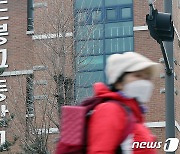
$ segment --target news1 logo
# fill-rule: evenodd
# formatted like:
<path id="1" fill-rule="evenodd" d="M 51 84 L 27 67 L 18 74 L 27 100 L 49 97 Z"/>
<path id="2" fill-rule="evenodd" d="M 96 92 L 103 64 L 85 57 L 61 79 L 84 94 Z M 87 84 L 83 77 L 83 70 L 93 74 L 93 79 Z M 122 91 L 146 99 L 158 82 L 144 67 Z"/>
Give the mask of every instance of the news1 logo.
<path id="1" fill-rule="evenodd" d="M 177 150 L 179 143 L 179 139 L 175 138 L 168 138 L 165 142 L 164 147 L 164 151 L 167 152 L 173 152 Z"/>

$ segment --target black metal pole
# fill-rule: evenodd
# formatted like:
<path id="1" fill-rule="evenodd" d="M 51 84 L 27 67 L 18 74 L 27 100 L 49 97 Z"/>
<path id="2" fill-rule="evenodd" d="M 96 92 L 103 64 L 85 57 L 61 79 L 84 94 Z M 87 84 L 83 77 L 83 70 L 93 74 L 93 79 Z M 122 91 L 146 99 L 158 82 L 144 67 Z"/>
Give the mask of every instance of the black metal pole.
<path id="1" fill-rule="evenodd" d="M 166 73 L 166 78 L 165 76 L 166 84 L 165 88 L 166 90 L 165 94 L 166 98 L 166 138 L 174 138 L 175 136 L 175 122 L 174 105 L 174 73 L 170 74 Z M 170 66 L 174 69 L 173 50 L 173 42 L 164 42 L 165 47 L 166 51 L 169 61 Z M 172 15 L 172 0 L 164 0 L 164 11 L 167 13 L 171 13 Z M 175 152 L 168 152 L 165 154 L 175 154 Z"/>

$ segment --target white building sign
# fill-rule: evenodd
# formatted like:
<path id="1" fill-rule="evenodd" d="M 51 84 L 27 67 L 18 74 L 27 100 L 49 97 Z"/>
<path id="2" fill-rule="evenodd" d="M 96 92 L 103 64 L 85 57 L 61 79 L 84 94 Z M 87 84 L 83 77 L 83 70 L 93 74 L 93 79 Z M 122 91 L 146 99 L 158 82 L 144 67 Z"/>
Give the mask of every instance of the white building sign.
<path id="1" fill-rule="evenodd" d="M 8 25 L 6 21 L 10 18 L 7 16 L 0 16 L 0 21 L 4 24 L 0 24 L 0 56 L 2 57 L 1 59 L 0 66 L 0 70 L 7 68 L 9 66 L 5 63 L 7 63 L 7 56 L 8 50 L 5 48 L 2 47 L 8 42 L 7 36 L 9 35 L 8 30 Z M 6 80 L 4 80 L 0 79 L 0 97 L 1 117 L 0 117 L 3 121 L 3 119 L 9 111 L 8 110 L 6 105 L 2 104 L 3 100 L 4 102 L 6 98 L 5 92 L 7 92 Z M 6 0 L 0 0 L 0 12 L 8 12 L 8 8 L 6 7 L 8 3 L 8 1 Z M 0 131 L 0 145 L 4 144 L 5 142 L 5 131 Z"/>

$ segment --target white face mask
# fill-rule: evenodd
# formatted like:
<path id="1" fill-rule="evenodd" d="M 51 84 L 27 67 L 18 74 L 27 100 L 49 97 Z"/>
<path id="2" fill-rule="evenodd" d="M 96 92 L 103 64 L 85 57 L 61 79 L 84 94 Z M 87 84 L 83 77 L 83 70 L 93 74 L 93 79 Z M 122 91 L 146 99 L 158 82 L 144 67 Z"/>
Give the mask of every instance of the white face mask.
<path id="1" fill-rule="evenodd" d="M 138 81 L 134 81 L 129 83 L 125 85 L 123 91 L 126 96 L 132 98 L 136 98 L 139 103 L 145 103 L 149 101 L 152 95 L 153 90 L 153 86 L 154 87 L 152 82 L 148 80 L 136 80 Z"/>

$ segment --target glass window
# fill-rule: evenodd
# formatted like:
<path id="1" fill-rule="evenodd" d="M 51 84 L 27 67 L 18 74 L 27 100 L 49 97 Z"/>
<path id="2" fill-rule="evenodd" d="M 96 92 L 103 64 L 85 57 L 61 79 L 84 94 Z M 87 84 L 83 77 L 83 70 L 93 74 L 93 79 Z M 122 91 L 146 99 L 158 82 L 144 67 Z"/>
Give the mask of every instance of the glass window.
<path id="1" fill-rule="evenodd" d="M 123 51 L 123 38 L 115 38 L 113 39 L 106 39 L 105 42 L 105 49 L 106 53 L 110 54 L 113 53 L 117 53 L 121 51 Z"/>
<path id="2" fill-rule="evenodd" d="M 89 53 L 87 52 L 88 50 L 88 41 L 78 41 L 76 44 L 76 53 L 78 53 L 78 55 L 81 55 L 85 53 Z"/>
<path id="3" fill-rule="evenodd" d="M 76 33 L 76 39 L 79 40 L 85 40 L 94 39 L 98 39 L 103 37 L 103 25 L 101 24 L 96 24 L 98 25 L 93 25 L 77 26 L 76 30 L 77 28 Z"/>
<path id="4" fill-rule="evenodd" d="M 77 9 L 92 8 L 100 8 L 102 5 L 102 0 L 75 0 L 75 8 Z"/>
<path id="5" fill-rule="evenodd" d="M 76 29 L 76 40 L 83 40 L 88 38 L 88 30 L 87 26 L 77 26 Z"/>
<path id="6" fill-rule="evenodd" d="M 78 23 L 81 22 L 86 22 L 87 15 L 86 12 L 80 12 L 76 14 L 76 19 Z"/>
<path id="7" fill-rule="evenodd" d="M 93 95 L 92 87 L 88 88 L 80 88 L 76 87 L 76 101 L 80 102 L 84 99 L 88 97 Z"/>
<path id="8" fill-rule="evenodd" d="M 96 21 L 101 21 L 102 17 L 102 12 L 100 10 L 96 10 L 92 12 L 92 21 L 98 22 Z"/>
<path id="9" fill-rule="evenodd" d="M 93 40 L 93 49 L 91 53 L 92 55 L 92 53 L 95 54 L 103 54 L 103 40 Z"/>
<path id="10" fill-rule="evenodd" d="M 128 38 L 124 38 L 124 51 L 133 51 L 134 49 L 134 45 L 133 47 L 134 42 L 133 41 L 133 37 L 126 37 Z"/>
<path id="11" fill-rule="evenodd" d="M 90 28 L 94 30 L 93 31 L 91 34 L 91 38 L 96 39 L 102 38 L 103 36 L 103 25 L 101 24 L 97 24 L 99 25 L 92 25 L 92 28 Z"/>
<path id="12" fill-rule="evenodd" d="M 122 18 L 132 18 L 131 12 L 131 8 L 123 8 L 122 11 Z"/>
<path id="13" fill-rule="evenodd" d="M 133 35 L 133 23 L 132 21 L 130 22 L 123 22 L 113 23 L 109 23 L 105 24 L 105 37 L 115 37 L 122 36 Z"/>
<path id="14" fill-rule="evenodd" d="M 93 55 L 102 54 L 103 52 L 103 41 L 101 40 L 90 40 L 88 41 L 81 41 L 77 42 L 76 47 L 76 52 L 80 55 Z"/>
<path id="15" fill-rule="evenodd" d="M 77 64 L 76 69 L 79 71 L 87 71 L 98 70 L 102 70 L 103 68 L 103 56 L 87 56 L 89 57 L 85 56 L 87 57 L 78 57 L 77 60 Z"/>
<path id="16" fill-rule="evenodd" d="M 123 29 L 123 35 L 133 35 L 133 22 L 127 22 L 126 23 Z M 127 24 L 129 23 L 129 25 Z"/>
<path id="17" fill-rule="evenodd" d="M 132 4 L 132 0 L 105 0 L 105 6 L 114 6 L 121 5 Z"/>
<path id="18" fill-rule="evenodd" d="M 90 86 L 94 83 L 97 82 L 101 82 L 99 81 L 103 82 L 103 71 L 98 71 L 94 72 L 87 72 L 77 73 L 76 80 L 76 85 L 79 86 L 86 87 Z"/>
<path id="19" fill-rule="evenodd" d="M 110 54 L 113 53 L 122 53 L 126 51 L 133 51 L 133 37 L 125 37 L 127 38 L 122 38 L 106 39 L 105 42 L 105 49 L 106 53 Z"/>
<path id="20" fill-rule="evenodd" d="M 107 9 L 106 12 L 107 16 L 106 14 L 107 20 L 116 20 L 117 16 L 117 14 L 116 9 Z"/>

